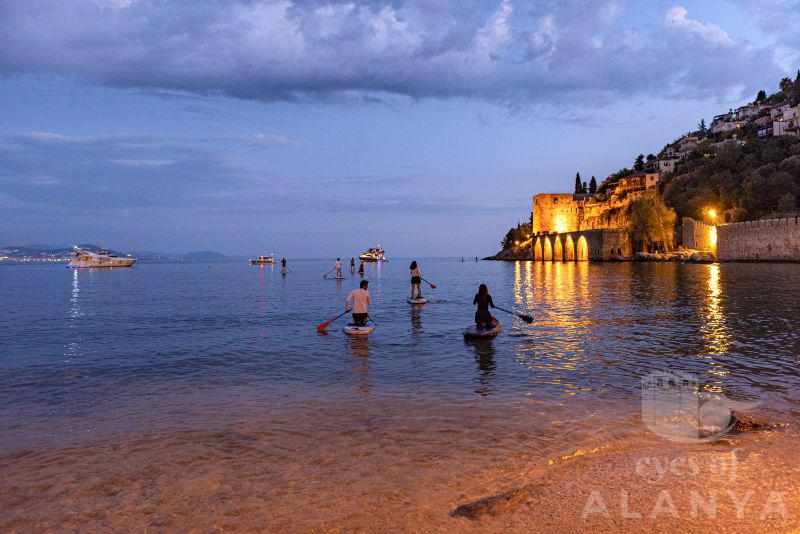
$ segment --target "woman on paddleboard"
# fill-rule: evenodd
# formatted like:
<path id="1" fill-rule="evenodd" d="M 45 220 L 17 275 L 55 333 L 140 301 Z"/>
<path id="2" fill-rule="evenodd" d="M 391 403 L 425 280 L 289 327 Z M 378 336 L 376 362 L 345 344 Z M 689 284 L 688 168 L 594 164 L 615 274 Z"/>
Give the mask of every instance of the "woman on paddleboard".
<path id="1" fill-rule="evenodd" d="M 361 280 L 359 288 L 350 292 L 345 302 L 345 312 L 350 311 L 350 303 L 352 300 L 352 312 L 353 324 L 356 326 L 365 326 L 368 318 L 368 310 L 367 306 L 371 304 L 371 297 L 368 291 L 368 280 Z"/>
<path id="2" fill-rule="evenodd" d="M 478 308 L 475 314 L 475 322 L 478 329 L 484 329 L 488 330 L 492 328 L 495 320 L 489 311 L 489 307 L 494 308 L 494 306 L 491 295 L 489 294 L 487 286 L 484 284 L 480 284 L 478 292 L 474 297 L 473 304 L 476 304 Z"/>
<path id="3" fill-rule="evenodd" d="M 411 299 L 414 300 L 414 292 L 415 286 L 417 291 L 417 299 L 422 299 L 421 286 L 421 275 L 416 261 L 415 260 L 410 264 L 411 280 Z"/>

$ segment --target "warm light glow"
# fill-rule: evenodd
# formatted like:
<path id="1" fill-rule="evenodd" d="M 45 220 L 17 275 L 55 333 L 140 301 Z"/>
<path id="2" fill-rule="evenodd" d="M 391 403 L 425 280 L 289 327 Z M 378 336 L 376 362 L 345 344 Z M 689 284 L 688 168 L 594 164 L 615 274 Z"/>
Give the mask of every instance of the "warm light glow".
<path id="1" fill-rule="evenodd" d="M 712 227 L 710 233 L 710 241 L 711 247 L 713 252 L 716 253 L 717 237 L 717 231 L 716 227 Z"/>
<path id="2" fill-rule="evenodd" d="M 567 228 L 567 224 L 563 217 L 561 216 L 560 216 L 555 219 L 555 229 L 556 233 L 563 233 L 568 231 Z"/>
<path id="3" fill-rule="evenodd" d="M 716 210 L 712 209 L 709 209 L 708 211 L 708 215 L 713 219 L 715 219 L 717 216 Z"/>

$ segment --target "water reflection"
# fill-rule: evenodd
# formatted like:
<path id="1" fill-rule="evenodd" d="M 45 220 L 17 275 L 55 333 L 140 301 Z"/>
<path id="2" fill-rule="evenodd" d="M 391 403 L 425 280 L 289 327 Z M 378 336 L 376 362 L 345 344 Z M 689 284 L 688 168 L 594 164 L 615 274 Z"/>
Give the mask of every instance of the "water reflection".
<path id="1" fill-rule="evenodd" d="M 351 368 L 356 377 L 356 384 L 353 391 L 362 394 L 369 394 L 372 388 L 372 383 L 369 378 L 370 362 L 369 364 L 370 349 L 371 351 L 369 336 L 362 335 L 356 336 L 346 336 L 347 340 L 346 353 L 354 362 Z"/>
<path id="2" fill-rule="evenodd" d="M 495 349 L 493 340 L 489 339 L 478 339 L 474 340 L 465 340 L 465 344 L 472 347 L 478 370 L 477 377 L 477 381 L 479 385 L 474 391 L 481 396 L 489 396 L 492 392 L 492 380 L 494 376 L 496 367 L 495 360 Z"/>
<path id="3" fill-rule="evenodd" d="M 412 332 L 417 333 L 421 332 L 423 329 L 421 318 L 421 307 L 412 305 L 410 311 L 411 322 Z"/>
<path id="4" fill-rule="evenodd" d="M 705 321 L 701 327 L 701 331 L 705 345 L 701 358 L 706 359 L 709 365 L 709 382 L 703 385 L 703 389 L 713 393 L 723 393 L 723 378 L 727 376 L 730 372 L 714 357 L 725 356 L 731 347 L 732 341 L 729 333 L 722 301 L 723 291 L 721 280 L 721 269 L 719 264 L 707 265 L 707 294 L 703 313 Z"/>

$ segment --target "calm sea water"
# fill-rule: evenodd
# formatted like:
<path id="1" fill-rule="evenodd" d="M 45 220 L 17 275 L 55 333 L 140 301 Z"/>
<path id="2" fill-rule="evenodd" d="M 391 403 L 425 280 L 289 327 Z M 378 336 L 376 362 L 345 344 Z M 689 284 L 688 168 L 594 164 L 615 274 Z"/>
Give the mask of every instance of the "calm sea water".
<path id="1" fill-rule="evenodd" d="M 276 267 L 241 264 L 140 264 L 131 269 L 79 271 L 55 265 L 0 266 L 0 505 L 9 511 L 0 527 L 17 528 L 91 525 L 99 528 L 176 527 L 192 516 L 198 525 L 316 529 L 388 526 L 447 528 L 451 507 L 506 472 L 598 444 L 647 439 L 639 419 L 641 378 L 651 371 L 669 369 L 695 374 L 704 391 L 759 404 L 762 415 L 791 423 L 799 418 L 800 265 L 725 264 L 721 265 L 460 262 L 456 259 L 422 259 L 421 272 L 439 288 L 424 290 L 431 302 L 420 308 L 408 306 L 408 260 L 396 259 L 381 265 L 367 265 L 376 331 L 367 338 L 349 338 L 341 332 L 342 318 L 321 335 L 314 328 L 343 310 L 343 299 L 362 278 L 346 272 L 344 281 L 322 280 L 332 261 L 290 261 L 287 277 Z M 479 283 L 487 283 L 496 304 L 533 315 L 532 325 L 496 310 L 505 332 L 492 341 L 464 342 L 460 332 L 473 321 L 472 298 Z M 205 503 L 199 515 L 190 514 L 199 501 Z"/>

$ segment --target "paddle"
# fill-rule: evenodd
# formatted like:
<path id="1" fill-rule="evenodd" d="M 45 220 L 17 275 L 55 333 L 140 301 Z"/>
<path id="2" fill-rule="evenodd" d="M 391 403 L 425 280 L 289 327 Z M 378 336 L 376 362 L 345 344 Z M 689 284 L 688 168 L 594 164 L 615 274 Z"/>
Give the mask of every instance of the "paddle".
<path id="1" fill-rule="evenodd" d="M 495 309 L 497 309 L 510 314 L 518 317 L 523 320 L 529 324 L 533 322 L 533 319 L 530 315 L 518 313 L 513 311 L 508 310 L 495 306 Z"/>
<path id="2" fill-rule="evenodd" d="M 329 271 L 324 275 L 323 274 L 323 279 L 327 279 L 327 276 L 337 268 L 335 267 Z"/>
<path id="3" fill-rule="evenodd" d="M 347 310 L 336 316 L 330 320 L 317 326 L 317 332 L 322 332 L 334 321 L 346 314 L 351 310 Z"/>
<path id="4" fill-rule="evenodd" d="M 421 279 L 427 283 L 431 288 L 432 289 L 436 289 L 437 287 L 436 285 L 431 283 L 424 278 L 420 277 Z"/>

